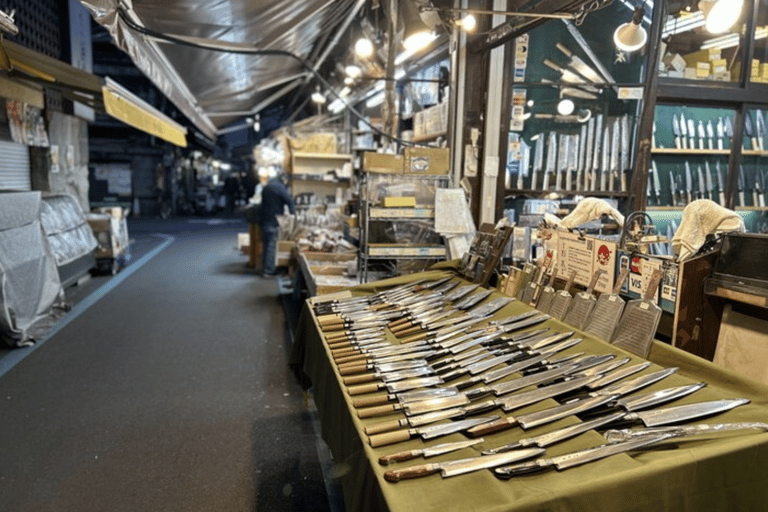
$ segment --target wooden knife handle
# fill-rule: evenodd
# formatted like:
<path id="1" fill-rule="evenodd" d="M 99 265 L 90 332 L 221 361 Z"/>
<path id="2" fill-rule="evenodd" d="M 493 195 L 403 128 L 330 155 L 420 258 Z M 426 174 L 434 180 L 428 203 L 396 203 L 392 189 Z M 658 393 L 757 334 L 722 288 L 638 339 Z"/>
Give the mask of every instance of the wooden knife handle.
<path id="1" fill-rule="evenodd" d="M 341 335 L 332 335 L 326 336 L 326 344 L 331 348 L 340 348 L 344 346 L 353 346 L 346 334 Z"/>
<path id="2" fill-rule="evenodd" d="M 343 383 L 346 385 L 353 385 L 360 384 L 377 380 L 376 374 L 370 373 L 368 374 L 356 375 L 343 378 Z"/>
<path id="3" fill-rule="evenodd" d="M 400 318 L 389 322 L 387 325 L 390 329 L 391 330 L 407 323 L 409 319 L 405 318 Z"/>
<path id="4" fill-rule="evenodd" d="M 399 331 L 395 334 L 398 338 L 401 337 L 417 333 L 423 328 L 419 325 L 413 325 L 415 326 L 411 326 Z"/>
<path id="5" fill-rule="evenodd" d="M 350 396 L 353 396 L 361 394 L 365 394 L 375 392 L 379 390 L 380 383 L 376 383 L 372 384 L 365 384 L 356 386 L 348 387 L 347 391 Z"/>
<path id="6" fill-rule="evenodd" d="M 369 436 L 369 444 L 373 447 L 379 447 L 406 441 L 410 439 L 411 435 L 409 430 L 399 430 L 401 431 L 389 432 L 387 433 Z"/>
<path id="7" fill-rule="evenodd" d="M 418 478 L 439 472 L 442 468 L 437 464 L 424 464 L 398 470 L 392 470 L 385 472 L 384 476 L 385 480 L 395 483 L 403 479 Z"/>
<path id="8" fill-rule="evenodd" d="M 378 459 L 380 465 L 388 465 L 397 462 L 402 462 L 412 460 L 420 456 L 422 451 L 418 450 L 407 450 L 388 455 L 382 456 Z"/>
<path id="9" fill-rule="evenodd" d="M 350 366 L 346 366 L 343 368 L 339 368 L 339 374 L 342 376 L 352 375 L 366 372 L 370 368 L 365 364 L 361 364 L 359 365 Z"/>
<path id="10" fill-rule="evenodd" d="M 346 326 L 347 325 L 343 322 L 339 323 L 331 323 L 319 326 L 323 332 L 335 332 L 344 330 Z"/>
<path id="11" fill-rule="evenodd" d="M 340 371 L 349 369 L 350 368 L 354 367 L 358 367 L 362 365 L 368 364 L 368 362 L 364 360 L 362 361 L 351 361 L 344 363 L 340 363 L 336 362 L 337 366 L 337 367 Z"/>
<path id="12" fill-rule="evenodd" d="M 568 57 L 571 57 L 573 54 L 570 50 L 560 43 L 556 43 L 556 48 L 557 48 Z"/>
<path id="13" fill-rule="evenodd" d="M 384 415 L 390 414 L 399 410 L 399 409 L 403 407 L 397 404 L 388 403 L 383 405 L 368 407 L 363 407 L 358 410 L 358 417 L 362 419 L 367 418 Z"/>
<path id="14" fill-rule="evenodd" d="M 337 365 L 343 365 L 348 363 L 352 363 L 361 364 L 369 358 L 366 354 L 352 354 L 350 355 L 343 355 L 338 357 L 333 359 Z"/>
<path id="15" fill-rule="evenodd" d="M 337 323 L 343 320 L 341 316 L 337 314 L 328 314 L 322 315 L 316 317 L 318 324 L 321 326 L 328 323 Z"/>
<path id="16" fill-rule="evenodd" d="M 361 353 L 359 349 L 355 347 L 345 347 L 332 350 L 331 349 L 331 353 L 334 358 Z"/>
<path id="17" fill-rule="evenodd" d="M 370 436 L 395 431 L 408 425 L 403 425 L 400 420 L 393 420 L 389 421 L 368 425 L 365 429 L 365 433 Z"/>
<path id="18" fill-rule="evenodd" d="M 369 396 L 352 399 L 352 405 L 356 408 L 361 408 L 370 407 L 378 405 L 386 404 L 390 402 L 389 396 L 385 394 L 383 395 Z"/>
<path id="19" fill-rule="evenodd" d="M 502 418 L 492 422 L 479 425 L 466 430 L 468 435 L 473 438 L 480 437 L 498 432 L 511 428 L 517 424 L 517 420 L 514 418 Z"/>
<path id="20" fill-rule="evenodd" d="M 425 331 L 418 334 L 405 338 L 401 339 L 400 342 L 402 344 L 409 343 L 426 339 L 427 335 L 427 331 Z"/>

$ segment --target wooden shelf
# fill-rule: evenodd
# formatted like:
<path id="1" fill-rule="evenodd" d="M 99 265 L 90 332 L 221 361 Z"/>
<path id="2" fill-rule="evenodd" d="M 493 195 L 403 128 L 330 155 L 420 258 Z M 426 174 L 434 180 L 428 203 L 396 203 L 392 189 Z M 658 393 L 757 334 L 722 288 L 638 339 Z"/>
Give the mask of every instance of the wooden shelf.
<path id="1" fill-rule="evenodd" d="M 651 154 L 685 155 L 723 155 L 727 156 L 731 153 L 731 149 L 688 149 L 666 148 L 651 148 Z"/>
<path id="2" fill-rule="evenodd" d="M 432 134 L 422 135 L 417 137 L 413 137 L 412 142 L 423 142 L 433 140 L 441 136 L 446 136 L 447 132 L 443 131 Z"/>
<path id="3" fill-rule="evenodd" d="M 706 156 L 710 155 L 723 156 L 727 156 L 731 154 L 731 149 L 688 149 L 666 148 L 651 148 L 651 154 L 682 155 L 694 156 L 699 155 Z M 763 151 L 751 149 L 742 149 L 742 155 L 747 156 L 764 156 L 768 157 L 768 151 Z"/>
<path id="4" fill-rule="evenodd" d="M 292 152 L 292 158 L 319 159 L 337 160 L 344 161 L 352 161 L 352 155 L 348 154 L 341 154 L 319 153 Z"/>
<path id="5" fill-rule="evenodd" d="M 524 189 L 506 189 L 504 194 L 511 195 L 533 195 L 556 194 L 564 196 L 571 196 L 580 195 L 598 197 L 627 197 L 629 192 L 613 191 L 580 191 L 558 190 L 550 190 L 546 191 L 542 190 Z"/>

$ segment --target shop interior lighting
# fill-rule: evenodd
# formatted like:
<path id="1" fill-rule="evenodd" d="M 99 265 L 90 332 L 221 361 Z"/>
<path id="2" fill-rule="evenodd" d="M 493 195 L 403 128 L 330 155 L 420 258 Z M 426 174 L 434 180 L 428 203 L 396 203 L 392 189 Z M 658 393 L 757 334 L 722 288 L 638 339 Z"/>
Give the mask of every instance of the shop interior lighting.
<path id="1" fill-rule="evenodd" d="M 345 67 L 345 74 L 349 77 L 353 79 L 359 78 L 362 74 L 362 69 L 358 66 L 354 64 L 350 64 Z"/>
<path id="2" fill-rule="evenodd" d="M 348 76 L 344 78 L 344 84 L 348 86 L 352 86 L 355 82 L 355 80 L 351 77 Z"/>
<path id="3" fill-rule="evenodd" d="M 342 111 L 345 107 L 344 103 L 339 99 L 335 99 L 328 107 L 328 109 L 332 114 L 337 114 Z"/>
<path id="4" fill-rule="evenodd" d="M 697 11 L 689 14 L 684 14 L 678 17 L 668 19 L 662 30 L 662 39 L 671 36 L 693 30 L 705 25 L 704 13 L 701 11 Z"/>
<path id="5" fill-rule="evenodd" d="M 736 22 L 740 16 L 744 5 L 744 0 L 701 0 L 698 4 L 700 11 L 703 12 L 705 19 L 705 29 L 712 34 L 722 34 L 731 28 Z"/>
<path id="6" fill-rule="evenodd" d="M 254 132 L 259 132 L 261 128 L 260 123 L 260 116 L 258 113 L 254 118 L 253 126 Z"/>
<path id="7" fill-rule="evenodd" d="M 399 4 L 399 11 L 403 25 L 403 47 L 407 50 L 416 52 L 426 47 L 435 37 L 431 29 L 423 20 L 420 14 L 420 11 L 413 0 L 401 0 Z"/>
<path id="8" fill-rule="evenodd" d="M 474 32 L 477 26 L 477 20 L 473 14 L 467 14 L 455 22 L 467 32 Z"/>
<path id="9" fill-rule="evenodd" d="M 638 50 L 647 44 L 648 36 L 647 31 L 641 25 L 644 15 L 644 7 L 637 7 L 634 12 L 632 20 L 619 26 L 614 33 L 613 39 L 617 48 L 626 52 L 633 52 Z"/>
<path id="10" fill-rule="evenodd" d="M 315 103 L 319 105 L 326 103 L 326 99 L 325 97 L 318 88 L 315 92 L 313 92 L 311 96 L 311 100 Z"/>
<path id="11" fill-rule="evenodd" d="M 360 37 L 356 42 L 354 47 L 355 53 L 359 58 L 367 59 L 371 57 L 374 53 L 374 48 L 373 44 L 369 38 L 365 37 Z"/>
<path id="12" fill-rule="evenodd" d="M 5 13 L 4 11 L 0 10 L 0 31 L 12 35 L 16 35 L 19 33 L 19 29 L 15 24 L 14 18 L 15 14 L 15 10 L 12 10 L 10 14 Z"/>
<path id="13" fill-rule="evenodd" d="M 558 102 L 557 109 L 558 114 L 565 116 L 572 114 L 575 108 L 575 105 L 573 101 L 569 99 L 564 99 Z"/>
<path id="14" fill-rule="evenodd" d="M 707 50 L 715 48 L 725 49 L 738 46 L 740 41 L 740 35 L 736 33 L 731 33 L 716 38 L 710 39 L 704 42 L 701 47 L 701 50 Z M 768 25 L 760 27 L 756 27 L 755 32 L 755 40 L 765 39 L 768 35 Z"/>
<path id="15" fill-rule="evenodd" d="M 385 96 L 384 92 L 379 92 L 369 98 L 366 102 L 366 108 L 374 108 L 380 105 L 384 102 Z"/>

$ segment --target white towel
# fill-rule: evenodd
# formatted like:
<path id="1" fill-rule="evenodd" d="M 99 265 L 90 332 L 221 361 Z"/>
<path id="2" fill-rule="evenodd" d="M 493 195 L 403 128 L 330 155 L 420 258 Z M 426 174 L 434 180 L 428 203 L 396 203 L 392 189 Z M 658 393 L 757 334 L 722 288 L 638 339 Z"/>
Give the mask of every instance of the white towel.
<path id="1" fill-rule="evenodd" d="M 699 199 L 688 204 L 684 210 L 681 223 L 674 235 L 672 242 L 673 251 L 678 255 L 678 261 L 685 261 L 695 254 L 704 243 L 707 235 L 731 231 L 746 232 L 743 220 L 734 211 L 727 209 L 708 199 Z"/>
<path id="2" fill-rule="evenodd" d="M 622 227 L 624 223 L 624 217 L 605 200 L 597 198 L 583 198 L 577 205 L 573 211 L 560 222 L 560 228 L 565 229 L 571 229 L 576 228 L 589 222 L 600 218 L 604 215 L 611 217 Z"/>

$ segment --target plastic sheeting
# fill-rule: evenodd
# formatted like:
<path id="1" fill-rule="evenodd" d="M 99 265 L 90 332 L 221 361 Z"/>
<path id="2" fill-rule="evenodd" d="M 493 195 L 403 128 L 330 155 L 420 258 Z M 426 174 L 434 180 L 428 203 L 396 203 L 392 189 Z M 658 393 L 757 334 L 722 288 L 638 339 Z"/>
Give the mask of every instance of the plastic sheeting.
<path id="1" fill-rule="evenodd" d="M 0 193 L 0 336 L 6 344 L 13 346 L 22 345 L 30 340 L 30 332 L 35 323 L 50 315 L 55 304 L 63 301 L 64 297 L 55 261 L 50 251 L 40 218 L 41 206 L 41 194 L 38 192 Z"/>
<path id="2" fill-rule="evenodd" d="M 61 267 L 94 250 L 98 244 L 79 204 L 73 196 L 62 194 L 64 195 L 48 195 L 43 198 L 41 209 L 41 217 L 42 225 L 57 266 Z"/>
<path id="3" fill-rule="evenodd" d="M 118 0 L 80 0 L 91 12 L 95 20 L 109 31 L 118 47 L 129 54 L 140 70 L 209 137 L 214 138 L 215 128 L 225 126 L 243 115 L 207 117 L 209 113 L 248 111 L 279 88 L 306 71 L 294 58 L 250 55 L 214 51 L 152 41 L 133 31 L 117 15 Z M 350 11 L 356 0 L 233 0 L 212 2 L 208 0 L 133 0 L 130 15 L 147 29 L 167 34 L 253 45 L 257 49 L 286 50 L 315 64 L 321 45 L 334 31 Z"/>

